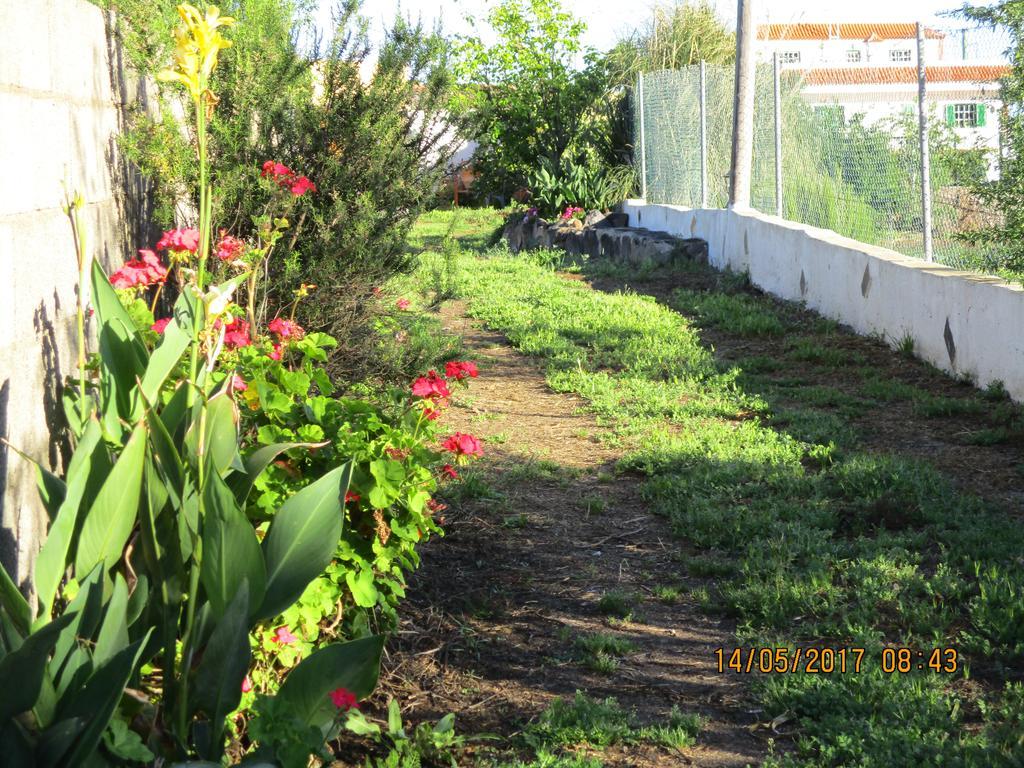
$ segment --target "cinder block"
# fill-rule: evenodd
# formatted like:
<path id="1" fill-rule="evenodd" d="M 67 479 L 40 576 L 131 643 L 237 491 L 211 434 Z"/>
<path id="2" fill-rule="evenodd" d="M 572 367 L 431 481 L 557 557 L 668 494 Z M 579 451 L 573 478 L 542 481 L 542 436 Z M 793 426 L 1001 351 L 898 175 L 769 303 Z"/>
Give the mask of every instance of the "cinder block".
<path id="1" fill-rule="evenodd" d="M 50 44 L 54 11 L 51 0 L 0 0 L 0 61 L 0 85 L 9 86 L 43 92 L 53 90 L 53 48 Z M 11 113 L 3 112 L 6 122 L 6 116 Z"/>

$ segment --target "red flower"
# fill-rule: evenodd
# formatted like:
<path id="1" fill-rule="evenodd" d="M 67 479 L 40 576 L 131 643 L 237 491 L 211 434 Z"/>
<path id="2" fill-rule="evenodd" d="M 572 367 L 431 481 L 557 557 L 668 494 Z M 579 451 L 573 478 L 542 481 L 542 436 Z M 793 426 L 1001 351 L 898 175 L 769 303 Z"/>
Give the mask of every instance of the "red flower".
<path id="1" fill-rule="evenodd" d="M 272 360 L 279 361 L 282 359 L 282 345 L 276 342 L 273 346 L 272 351 L 268 353 L 268 357 Z"/>
<path id="2" fill-rule="evenodd" d="M 290 192 L 296 197 L 302 196 L 305 192 L 316 192 L 316 185 L 304 176 L 299 176 L 291 180 L 290 185 Z"/>
<path id="3" fill-rule="evenodd" d="M 409 299 L 404 298 L 400 298 L 396 301 L 396 305 L 399 310 L 404 311 L 408 309 L 410 305 Z"/>
<path id="4" fill-rule="evenodd" d="M 467 378 L 474 378 L 478 377 L 478 370 L 475 363 L 468 361 L 463 362 L 455 361 L 446 362 L 445 374 L 449 379 L 461 380 Z"/>
<path id="5" fill-rule="evenodd" d="M 268 160 L 263 164 L 261 174 L 262 178 L 268 178 L 279 182 L 285 179 L 289 179 L 295 174 L 292 170 L 283 164 L 273 161 Z"/>
<path id="6" fill-rule="evenodd" d="M 122 268 L 113 273 L 110 277 L 110 281 L 114 288 L 122 289 L 148 286 L 164 282 L 168 274 L 167 269 L 152 250 L 139 250 L 140 259 L 127 261 Z"/>
<path id="7" fill-rule="evenodd" d="M 346 711 L 353 708 L 358 708 L 357 699 L 353 693 L 343 687 L 339 687 L 329 693 L 330 698 L 335 707 L 342 711 Z"/>
<path id="8" fill-rule="evenodd" d="M 252 343 L 251 340 L 248 322 L 238 318 L 234 318 L 231 323 L 226 324 L 222 324 L 220 320 L 216 320 L 215 328 L 220 329 L 222 326 L 225 332 L 224 337 L 224 343 L 226 347 L 230 349 L 248 346 Z"/>
<path id="9" fill-rule="evenodd" d="M 440 469 L 441 475 L 453 480 L 458 479 L 458 474 L 455 468 L 450 464 L 446 464 Z"/>
<path id="10" fill-rule="evenodd" d="M 350 503 L 354 503 L 358 502 L 362 497 L 358 494 L 354 493 L 350 491 L 346 491 L 344 501 L 346 504 Z"/>
<path id="11" fill-rule="evenodd" d="M 175 229 L 164 232 L 163 235 L 156 245 L 156 250 L 169 250 L 179 252 L 187 252 L 196 253 L 199 247 L 200 234 L 198 230 L 193 228 L 188 228 L 184 229 Z"/>
<path id="12" fill-rule="evenodd" d="M 240 239 L 227 234 L 226 230 L 221 230 L 220 235 L 221 240 L 217 243 L 215 253 L 218 259 L 225 262 L 233 262 L 240 259 L 245 249 L 245 243 Z"/>
<path id="13" fill-rule="evenodd" d="M 390 448 L 385 449 L 385 453 L 391 458 L 399 461 L 403 460 L 408 457 L 409 451 L 405 450 L 401 450 L 393 447 L 388 447 Z"/>
<path id="14" fill-rule="evenodd" d="M 426 505 L 431 515 L 436 513 L 441 512 L 447 509 L 447 505 L 439 502 L 433 499 L 429 499 L 426 503 Z"/>
<path id="15" fill-rule="evenodd" d="M 232 374 L 232 375 L 228 385 L 229 391 L 246 391 L 248 387 L 244 379 L 236 373 Z"/>
<path id="16" fill-rule="evenodd" d="M 380 286 L 376 286 L 372 288 L 372 292 L 375 297 L 379 297 L 383 294 L 383 290 Z"/>
<path id="17" fill-rule="evenodd" d="M 438 419 L 441 414 L 440 410 L 437 410 L 425 405 L 423 411 L 423 416 L 429 421 L 434 421 Z"/>
<path id="18" fill-rule="evenodd" d="M 150 327 L 151 330 L 159 334 L 163 334 L 167 325 L 170 323 L 172 318 L 162 318 L 155 321 Z"/>
<path id="19" fill-rule="evenodd" d="M 435 370 L 430 370 L 425 377 L 418 378 L 414 381 L 411 391 L 414 396 L 429 399 L 434 401 L 448 399 L 451 394 L 447 383 L 444 378 L 437 374 Z"/>
<path id="20" fill-rule="evenodd" d="M 268 330 L 272 333 L 278 336 L 281 340 L 302 338 L 304 334 L 304 329 L 298 324 L 292 320 L 277 317 L 268 324 Z"/>
<path id="21" fill-rule="evenodd" d="M 483 451 L 480 442 L 477 438 L 469 434 L 456 432 L 444 440 L 441 444 L 442 448 L 459 456 L 483 456 Z"/>
<path id="22" fill-rule="evenodd" d="M 242 682 L 241 687 L 241 691 L 244 693 L 250 692 L 253 688 L 252 683 L 250 678 L 247 674 Z"/>
<path id="23" fill-rule="evenodd" d="M 271 638 L 271 641 L 282 645 L 288 645 L 295 642 L 299 639 L 290 632 L 289 628 L 285 626 L 282 626 L 275 629 L 274 637 Z"/>

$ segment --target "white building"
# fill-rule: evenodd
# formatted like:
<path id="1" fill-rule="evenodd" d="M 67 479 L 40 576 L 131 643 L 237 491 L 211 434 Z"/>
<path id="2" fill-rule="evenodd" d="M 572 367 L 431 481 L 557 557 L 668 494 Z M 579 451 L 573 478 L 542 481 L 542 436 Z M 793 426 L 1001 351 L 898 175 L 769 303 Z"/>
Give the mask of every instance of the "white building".
<path id="1" fill-rule="evenodd" d="M 799 71 L 804 83 L 802 94 L 806 100 L 820 108 L 835 110 L 845 121 L 859 114 L 869 126 L 904 111 L 916 112 L 918 96 L 916 25 L 912 23 L 862 23 L 840 24 L 793 23 L 758 26 L 758 60 L 771 63 L 776 52 L 784 69 Z M 997 175 L 1000 146 L 999 128 L 1001 108 L 999 79 L 1010 71 L 1004 60 L 963 61 L 963 39 L 927 27 L 924 31 L 924 55 L 926 66 L 926 93 L 930 111 L 954 130 L 963 149 L 981 148 L 987 151 L 990 179 Z"/>

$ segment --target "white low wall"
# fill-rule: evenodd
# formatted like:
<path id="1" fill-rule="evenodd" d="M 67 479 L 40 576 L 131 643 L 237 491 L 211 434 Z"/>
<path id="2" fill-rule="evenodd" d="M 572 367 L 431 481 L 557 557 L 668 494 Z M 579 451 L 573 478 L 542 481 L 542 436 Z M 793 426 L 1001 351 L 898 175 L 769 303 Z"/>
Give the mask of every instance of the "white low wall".
<path id="1" fill-rule="evenodd" d="M 710 263 L 717 268 L 748 272 L 754 286 L 783 299 L 805 302 L 808 307 L 865 335 L 883 335 L 892 346 L 909 334 L 917 356 L 954 375 L 968 377 L 981 387 L 1000 380 L 1015 400 L 1024 402 L 1024 289 L 1001 280 L 925 262 L 812 227 L 753 212 L 692 209 L 679 206 L 645 204 L 644 200 L 627 200 L 622 210 L 630 215 L 630 225 L 708 241 Z"/>

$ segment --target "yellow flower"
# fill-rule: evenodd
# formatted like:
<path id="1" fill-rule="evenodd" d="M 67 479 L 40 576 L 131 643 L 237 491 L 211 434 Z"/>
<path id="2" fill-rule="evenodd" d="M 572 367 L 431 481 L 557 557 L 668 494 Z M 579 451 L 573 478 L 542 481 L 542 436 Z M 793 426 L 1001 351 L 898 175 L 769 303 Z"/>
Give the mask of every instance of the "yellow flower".
<path id="1" fill-rule="evenodd" d="M 177 7 L 183 23 L 175 32 L 175 67 L 158 73 L 158 79 L 168 82 L 177 81 L 184 85 L 194 100 L 198 102 L 216 65 L 219 49 L 230 47 L 231 43 L 216 30 L 235 24 L 235 18 L 221 17 L 218 7 L 209 6 L 204 16 L 196 7 L 184 2 Z"/>

